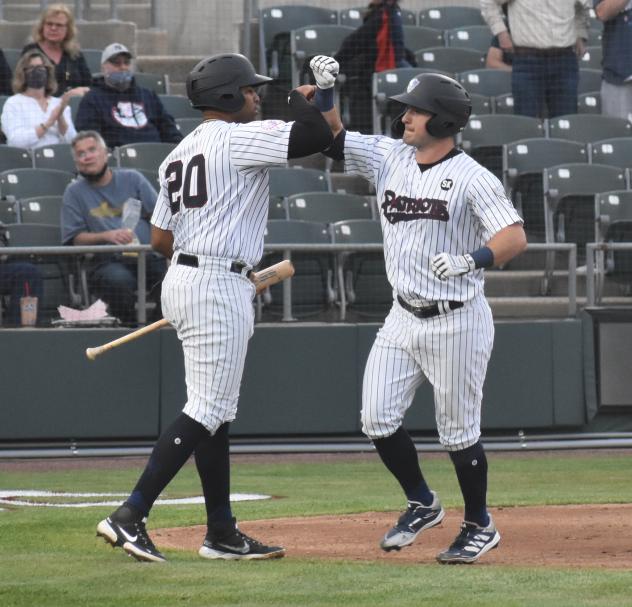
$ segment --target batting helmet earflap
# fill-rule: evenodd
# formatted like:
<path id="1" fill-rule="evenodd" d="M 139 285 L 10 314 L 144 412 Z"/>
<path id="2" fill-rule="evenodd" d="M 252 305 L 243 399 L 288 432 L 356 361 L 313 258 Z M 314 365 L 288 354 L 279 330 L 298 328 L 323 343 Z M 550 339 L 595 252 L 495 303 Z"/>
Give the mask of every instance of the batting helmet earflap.
<path id="1" fill-rule="evenodd" d="M 469 120 L 472 107 L 470 96 L 461 84 L 449 77 L 435 73 L 422 73 L 412 79 L 408 85 L 406 92 L 388 98 L 433 115 L 426 125 L 427 132 L 433 137 L 442 138 L 454 135 L 462 130 Z M 401 119 L 406 112 L 402 112 L 392 123 L 392 131 L 397 136 L 402 136 L 404 128 Z"/>
<path id="2" fill-rule="evenodd" d="M 238 112 L 244 105 L 245 99 L 240 89 L 246 86 L 259 86 L 272 80 L 271 78 L 257 74 L 251 62 L 242 54 L 224 53 L 209 57 L 199 62 L 187 76 L 186 85 L 187 95 L 193 107 L 200 110 L 208 108 L 230 113 Z"/>

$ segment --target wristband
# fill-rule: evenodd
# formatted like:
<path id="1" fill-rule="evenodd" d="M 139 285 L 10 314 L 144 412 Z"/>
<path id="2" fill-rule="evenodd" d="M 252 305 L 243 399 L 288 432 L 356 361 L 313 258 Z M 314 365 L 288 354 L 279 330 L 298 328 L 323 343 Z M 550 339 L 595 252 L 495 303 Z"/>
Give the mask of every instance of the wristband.
<path id="1" fill-rule="evenodd" d="M 334 107 L 334 87 L 326 89 L 322 89 L 317 86 L 316 91 L 314 98 L 314 105 L 322 112 L 326 112 L 332 110 Z"/>
<path id="2" fill-rule="evenodd" d="M 489 247 L 485 246 L 469 254 L 474 262 L 476 268 L 488 268 L 494 266 L 494 255 L 492 250 Z"/>

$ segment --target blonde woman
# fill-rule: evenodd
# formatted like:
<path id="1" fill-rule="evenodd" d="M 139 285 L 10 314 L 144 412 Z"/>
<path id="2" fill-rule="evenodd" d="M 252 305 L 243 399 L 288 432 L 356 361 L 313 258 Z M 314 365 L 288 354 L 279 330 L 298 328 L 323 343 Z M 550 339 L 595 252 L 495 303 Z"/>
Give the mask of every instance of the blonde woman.
<path id="1" fill-rule="evenodd" d="M 34 26 L 32 36 L 34 41 L 23 48 L 23 54 L 32 50 L 37 50 L 43 53 L 53 65 L 58 88 L 53 92 L 54 96 L 61 96 L 67 89 L 83 86 L 90 86 L 92 81 L 91 74 L 86 61 L 80 50 L 77 38 L 77 31 L 73 14 L 69 7 L 62 3 L 55 3 L 47 6 Z"/>
<path id="2" fill-rule="evenodd" d="M 54 68 L 48 59 L 38 51 L 29 51 L 20 58 L 16 67 L 13 82 L 13 90 L 15 94 L 7 99 L 2 110 L 1 121 L 2 130 L 6 136 L 8 145 L 30 149 L 58 143 L 70 143 L 76 133 L 72 120 L 69 104 L 71 97 L 83 95 L 88 89 L 84 87 L 69 89 L 59 98 L 51 96 L 57 85 L 54 75 Z"/>

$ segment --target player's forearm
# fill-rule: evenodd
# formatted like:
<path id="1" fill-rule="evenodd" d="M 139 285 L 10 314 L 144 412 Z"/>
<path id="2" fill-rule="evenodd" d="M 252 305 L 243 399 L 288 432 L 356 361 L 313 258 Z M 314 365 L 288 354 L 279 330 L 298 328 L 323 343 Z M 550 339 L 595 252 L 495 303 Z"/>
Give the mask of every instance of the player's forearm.
<path id="1" fill-rule="evenodd" d="M 151 228 L 151 245 L 154 250 L 169 259 L 171 259 L 173 252 L 173 232 L 167 230 L 163 230 L 152 225 Z"/>
<path id="2" fill-rule="evenodd" d="M 106 232 L 79 232 L 73 239 L 73 244 L 76 246 L 88 246 L 104 244 L 111 244 L 106 236 Z"/>
<path id="3" fill-rule="evenodd" d="M 602 21 L 607 21 L 617 16 L 620 12 L 624 10 L 629 1 L 630 0 L 604 0 L 595 7 L 595 13 L 598 19 Z"/>
<path id="4" fill-rule="evenodd" d="M 495 266 L 502 266 L 524 250 L 527 245 L 526 235 L 521 224 L 514 224 L 501 230 L 490 239 L 486 245 L 493 253 Z"/>

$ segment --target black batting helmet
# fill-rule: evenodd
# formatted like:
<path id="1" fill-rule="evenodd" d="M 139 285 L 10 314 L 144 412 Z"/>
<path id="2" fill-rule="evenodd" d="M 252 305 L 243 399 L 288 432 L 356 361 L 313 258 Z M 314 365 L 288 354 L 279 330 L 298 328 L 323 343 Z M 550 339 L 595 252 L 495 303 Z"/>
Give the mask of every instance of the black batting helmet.
<path id="1" fill-rule="evenodd" d="M 454 135 L 460 131 L 468 122 L 472 107 L 470 96 L 461 84 L 453 79 L 443 75 L 434 73 L 422 73 L 412 79 L 408 85 L 406 92 L 388 98 L 433 115 L 427 123 L 426 128 L 429 134 L 438 138 L 442 138 Z M 403 134 L 404 127 L 401 121 L 404 111 L 392 122 L 392 132 L 399 137 Z"/>
<path id="2" fill-rule="evenodd" d="M 187 76 L 186 84 L 187 94 L 193 107 L 197 109 L 214 109 L 229 113 L 238 112 L 244 105 L 245 99 L 240 89 L 246 86 L 259 86 L 273 79 L 257 74 L 251 62 L 244 55 L 224 53 L 212 56 L 200 61 Z"/>

